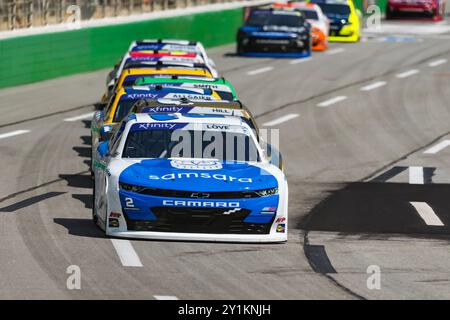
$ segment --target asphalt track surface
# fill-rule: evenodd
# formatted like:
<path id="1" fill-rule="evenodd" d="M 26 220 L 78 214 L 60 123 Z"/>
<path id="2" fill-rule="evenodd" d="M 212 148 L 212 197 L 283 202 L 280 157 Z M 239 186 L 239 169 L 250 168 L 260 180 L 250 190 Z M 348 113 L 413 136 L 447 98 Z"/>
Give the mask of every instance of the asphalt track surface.
<path id="1" fill-rule="evenodd" d="M 407 299 L 450 298 L 450 156 L 450 57 L 450 33 L 411 35 L 394 38 L 379 33 L 356 44 L 332 44 L 328 53 L 317 53 L 307 60 L 239 58 L 233 55 L 234 45 L 209 50 L 220 70 L 235 86 L 240 97 L 255 114 L 260 125 L 271 124 L 280 130 L 281 149 L 285 158 L 290 191 L 289 241 L 285 244 L 239 244 L 112 240 L 104 236 L 91 222 L 91 182 L 88 172 L 90 158 L 89 117 L 104 88 L 107 70 L 84 74 L 8 89 L 0 90 L 0 175 L 0 299 L 133 299 Z M 81 290 L 67 290 L 67 269 L 70 265 L 79 265 L 81 272 Z M 367 288 L 368 272 L 374 265 L 381 270 L 381 289 Z M 417 22 L 400 22 L 400 29 L 407 30 Z"/>

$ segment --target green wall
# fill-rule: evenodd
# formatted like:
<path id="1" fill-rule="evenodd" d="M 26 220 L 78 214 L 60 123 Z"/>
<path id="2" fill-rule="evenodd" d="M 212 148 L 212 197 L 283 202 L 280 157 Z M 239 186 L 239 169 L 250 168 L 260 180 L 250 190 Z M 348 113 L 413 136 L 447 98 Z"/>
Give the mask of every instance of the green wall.
<path id="1" fill-rule="evenodd" d="M 109 67 L 115 64 L 120 57 L 127 49 L 131 41 L 136 39 L 155 38 L 178 38 L 201 41 L 207 47 L 234 42 L 236 30 L 242 23 L 242 8 L 212 12 L 117 25 L 82 29 L 64 32 L 22 37 L 0 40 L 0 88 L 34 82 L 57 77 Z"/>

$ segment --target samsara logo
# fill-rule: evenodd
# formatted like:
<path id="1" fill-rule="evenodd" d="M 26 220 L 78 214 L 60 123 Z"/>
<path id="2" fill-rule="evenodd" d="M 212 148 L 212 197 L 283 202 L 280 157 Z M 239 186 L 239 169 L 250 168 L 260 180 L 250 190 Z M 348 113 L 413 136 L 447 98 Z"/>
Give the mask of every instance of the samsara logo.
<path id="1" fill-rule="evenodd" d="M 213 174 L 202 172 L 203 173 L 191 172 L 185 173 L 171 173 L 160 176 L 154 175 L 150 175 L 149 178 L 151 180 L 165 180 L 188 179 L 210 179 L 223 181 L 230 182 L 249 183 L 253 183 L 253 179 L 248 177 L 235 177 L 224 174 Z"/>
<path id="2" fill-rule="evenodd" d="M 212 160 L 183 160 L 175 159 L 170 162 L 170 163 L 172 167 L 179 169 L 201 170 L 215 170 L 222 169 L 222 165 L 220 161 Z"/>

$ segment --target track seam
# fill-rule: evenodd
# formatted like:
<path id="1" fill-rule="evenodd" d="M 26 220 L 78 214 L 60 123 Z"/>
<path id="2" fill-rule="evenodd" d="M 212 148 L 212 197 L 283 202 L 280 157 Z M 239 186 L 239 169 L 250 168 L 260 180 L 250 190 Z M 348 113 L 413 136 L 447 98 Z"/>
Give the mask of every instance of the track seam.
<path id="1" fill-rule="evenodd" d="M 336 287 L 359 300 L 368 300 L 368 299 L 361 295 L 353 291 L 349 288 L 345 286 L 329 274 L 325 273 L 318 272 L 313 264 L 309 258 L 306 254 L 306 250 L 305 247 L 310 244 L 309 243 L 309 237 L 308 239 L 309 230 L 305 230 L 303 248 L 303 252 L 305 257 L 313 271 L 320 275 L 324 277 L 328 280 Z"/>

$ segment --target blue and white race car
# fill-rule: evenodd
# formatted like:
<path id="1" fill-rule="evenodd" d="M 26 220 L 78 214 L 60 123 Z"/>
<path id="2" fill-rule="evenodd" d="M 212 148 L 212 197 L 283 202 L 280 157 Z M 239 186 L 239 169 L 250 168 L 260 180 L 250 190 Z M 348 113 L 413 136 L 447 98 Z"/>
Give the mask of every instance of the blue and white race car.
<path id="1" fill-rule="evenodd" d="M 232 242 L 283 242 L 287 240 L 288 196 L 288 185 L 284 174 L 277 165 L 272 164 L 259 144 L 254 132 L 240 117 L 194 114 L 133 114 L 121 123 L 120 128 L 108 142 L 102 142 L 97 149 L 97 158 L 94 168 L 95 181 L 94 192 L 93 219 L 108 236 L 132 238 Z"/>

